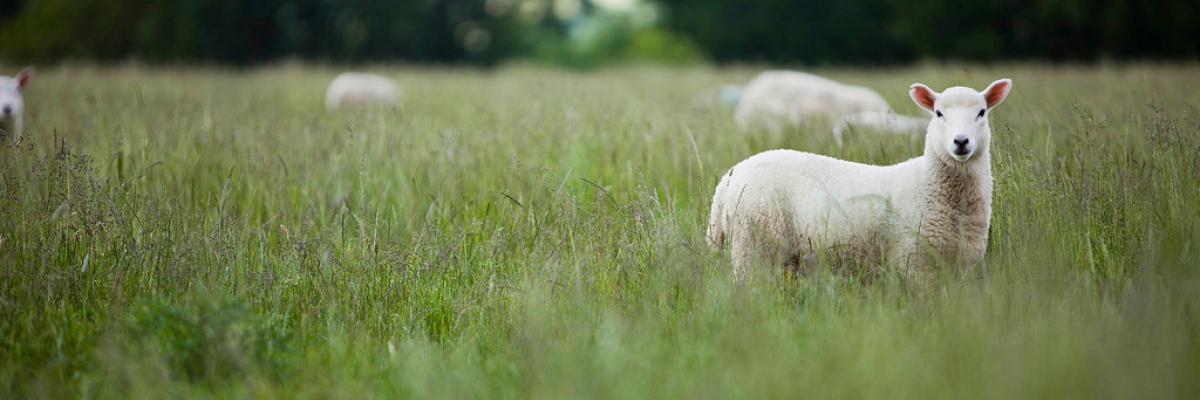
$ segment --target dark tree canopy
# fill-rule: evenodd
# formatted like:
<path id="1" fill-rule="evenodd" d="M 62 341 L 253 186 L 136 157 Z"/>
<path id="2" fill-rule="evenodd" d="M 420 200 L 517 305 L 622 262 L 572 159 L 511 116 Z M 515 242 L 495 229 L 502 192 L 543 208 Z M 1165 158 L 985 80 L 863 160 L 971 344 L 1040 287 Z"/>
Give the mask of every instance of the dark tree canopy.
<path id="1" fill-rule="evenodd" d="M 975 0 L 966 2 L 945 0 L 661 0 L 651 3 L 657 11 L 654 26 L 646 27 L 600 13 L 594 4 L 584 0 L 580 9 L 604 23 L 595 31 L 606 37 L 572 49 L 570 29 L 584 25 L 582 17 L 555 18 L 553 12 L 527 13 L 556 8 L 551 0 L 171 0 L 0 0 L 0 57 L 12 61 L 49 62 L 61 59 L 176 61 L 250 64 L 289 57 L 332 62 L 389 61 L 486 64 L 508 58 L 538 58 L 560 63 L 585 65 L 634 55 L 689 60 L 694 53 L 715 61 L 877 65 L 909 62 L 920 59 L 995 60 L 1004 58 L 1085 61 L 1101 59 L 1195 59 L 1200 53 L 1200 2 L 1189 0 Z"/>

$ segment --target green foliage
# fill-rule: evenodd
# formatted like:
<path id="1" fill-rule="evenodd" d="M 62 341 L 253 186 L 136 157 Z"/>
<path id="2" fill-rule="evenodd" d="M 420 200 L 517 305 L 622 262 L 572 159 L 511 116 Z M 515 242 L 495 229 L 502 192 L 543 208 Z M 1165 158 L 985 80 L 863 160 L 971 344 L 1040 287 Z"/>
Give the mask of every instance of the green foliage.
<path id="1" fill-rule="evenodd" d="M 354 61 L 393 59 L 451 62 L 458 61 L 491 62 L 504 53 L 505 33 L 504 20 L 485 18 L 482 2 L 471 0 L 420 2 L 287 0 L 244 1 L 230 0 L 187 0 L 165 1 L 126 0 L 102 3 L 72 0 L 37 0 L 28 2 L 23 11 L 8 24 L 0 25 L 0 34 L 6 39 L 0 55 L 9 59 L 47 62 L 67 58 L 111 60 L 133 57 L 154 61 L 196 61 L 246 63 L 270 61 L 290 56 L 319 60 Z M 474 24 L 488 30 L 493 47 L 467 48 L 459 32 L 465 24 Z"/>
<path id="2" fill-rule="evenodd" d="M 1136 1 L 1034 0 L 1030 1 L 868 0 L 817 1 L 813 0 L 631 0 L 626 9 L 607 9 L 595 0 L 432 0 L 428 1 L 328 0 L 114 0 L 101 3 L 87 0 L 0 0 L 0 57 L 12 61 L 48 63 L 67 59 L 122 60 L 130 58 L 154 62 L 261 63 L 287 58 L 338 63 L 383 61 L 491 64 L 506 60 L 525 59 L 574 67 L 590 67 L 626 61 L 656 61 L 670 64 L 701 61 L 871 65 L 907 63 L 917 60 L 961 60 L 1038 59 L 1062 61 L 1093 61 L 1107 59 L 1193 59 L 1200 55 L 1200 25 L 1193 20 L 1200 12 L 1200 2 L 1182 0 Z"/>
<path id="3" fill-rule="evenodd" d="M 694 43 L 685 38 L 667 31 L 656 29 L 638 32 L 634 34 L 630 41 L 627 52 L 627 58 L 637 60 L 648 60 L 666 64 L 683 65 L 697 63 L 703 60 L 703 53 Z"/>
<path id="4" fill-rule="evenodd" d="M 1200 12 L 1200 3 L 1185 1 L 1121 1 L 1043 0 L 1017 2 L 998 0 L 955 1 L 943 0 L 901 0 L 791 1 L 777 0 L 755 1 L 719 0 L 715 1 L 661 0 L 669 12 L 665 27 L 699 42 L 712 58 L 723 61 L 752 60 L 814 64 L 884 64 L 923 59 L 975 60 L 1034 59 L 1092 61 L 1104 58 L 1166 58 L 1191 59 L 1200 55 L 1200 27 L 1190 18 Z"/>
<path id="5" fill-rule="evenodd" d="M 714 59 L 724 61 L 753 61 L 800 62 L 808 64 L 847 63 L 893 63 L 913 59 L 912 43 L 897 40 L 887 30 L 888 24 L 893 23 L 891 8 L 884 2 L 855 0 L 841 1 L 800 1 L 786 0 L 746 1 L 726 0 L 695 2 L 687 0 L 663 0 L 667 13 L 665 23 L 667 28 L 693 39 Z"/>
<path id="6" fill-rule="evenodd" d="M 534 49 L 532 59 L 543 63 L 578 68 L 593 68 L 616 63 L 645 62 L 673 65 L 693 64 L 703 61 L 704 57 L 699 47 L 685 38 L 660 29 L 638 25 L 630 14 L 602 13 L 591 16 L 578 18 L 568 24 L 567 33 L 560 37 L 555 35 L 555 29 L 544 27 L 529 27 L 524 30 L 526 39 Z"/>
<path id="7" fill-rule="evenodd" d="M 920 153 L 922 138 L 852 132 L 839 148 L 826 128 L 806 125 L 782 134 L 737 131 L 727 110 L 693 108 L 692 97 L 707 88 L 751 77 L 758 69 L 673 69 L 642 67 L 581 73 L 519 67 L 494 71 L 381 69 L 404 88 L 405 101 L 395 109 L 326 114 L 321 93 L 336 70 L 291 65 L 238 72 L 200 68 L 44 67 L 27 95 L 26 141 L 0 148 L 0 398 L 794 398 L 1000 398 L 1195 397 L 1200 394 L 1200 277 L 1194 263 L 1200 244 L 1200 106 L 1193 89 L 1200 84 L 1196 66 L 1113 65 L 1100 68 L 953 65 L 877 71 L 819 70 L 821 75 L 878 89 L 900 112 L 915 113 L 905 93 L 908 83 L 981 86 L 1000 76 L 1015 79 L 1011 97 L 992 114 L 995 203 L 986 265 L 946 271 L 932 290 L 918 293 L 890 276 L 864 284 L 850 274 L 825 271 L 793 279 L 765 265 L 743 282 L 732 281 L 727 255 L 706 249 L 703 236 L 712 188 L 722 171 L 755 152 L 784 146 L 863 162 L 892 164 Z"/>

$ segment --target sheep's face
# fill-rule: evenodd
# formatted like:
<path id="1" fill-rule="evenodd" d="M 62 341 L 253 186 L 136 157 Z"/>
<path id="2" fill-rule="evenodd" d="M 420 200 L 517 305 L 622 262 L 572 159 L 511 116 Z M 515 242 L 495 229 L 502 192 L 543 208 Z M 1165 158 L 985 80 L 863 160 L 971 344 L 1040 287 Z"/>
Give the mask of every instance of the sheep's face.
<path id="1" fill-rule="evenodd" d="M 12 126 L 11 122 L 15 120 L 21 116 L 23 111 L 23 103 L 22 92 L 32 78 L 32 69 L 26 68 L 12 78 L 6 77 L 0 77 L 0 122 L 4 122 L 5 126 Z"/>
<path id="2" fill-rule="evenodd" d="M 910 95 L 918 105 L 933 115 L 927 131 L 927 148 L 939 154 L 960 162 L 970 161 L 975 155 L 986 151 L 990 142 L 990 128 L 988 122 L 988 115 L 991 109 L 1004 100 L 1012 86 L 1010 79 L 1002 79 L 992 83 L 988 88 L 980 92 L 964 87 L 952 87 L 941 93 L 934 92 L 926 86 L 918 83 L 911 86 Z"/>

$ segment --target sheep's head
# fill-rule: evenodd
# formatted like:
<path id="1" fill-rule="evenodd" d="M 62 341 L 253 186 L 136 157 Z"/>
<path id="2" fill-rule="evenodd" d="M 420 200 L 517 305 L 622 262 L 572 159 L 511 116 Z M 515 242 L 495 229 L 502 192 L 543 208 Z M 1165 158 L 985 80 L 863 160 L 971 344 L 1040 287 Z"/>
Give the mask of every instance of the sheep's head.
<path id="1" fill-rule="evenodd" d="M 24 104 L 23 103 L 22 92 L 28 85 L 33 75 L 33 69 L 28 67 L 19 72 L 16 76 L 11 78 L 0 76 L 0 121 L 8 122 L 18 118 L 22 113 Z"/>
<path id="2" fill-rule="evenodd" d="M 1012 86 L 1011 79 L 1002 79 L 994 82 L 981 92 L 965 87 L 952 87 L 939 94 L 925 85 L 918 83 L 912 85 L 909 93 L 916 104 L 933 115 L 928 128 L 926 140 L 926 150 L 960 162 L 970 161 L 975 155 L 986 151 L 990 142 L 990 128 L 988 122 L 988 115 L 992 109 L 1006 98 Z"/>

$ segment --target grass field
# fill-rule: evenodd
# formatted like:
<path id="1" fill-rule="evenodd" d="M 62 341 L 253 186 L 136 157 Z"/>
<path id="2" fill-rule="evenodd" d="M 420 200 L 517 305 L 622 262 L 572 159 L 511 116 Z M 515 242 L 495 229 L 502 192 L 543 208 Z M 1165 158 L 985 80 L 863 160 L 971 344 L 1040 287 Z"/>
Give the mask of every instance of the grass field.
<path id="1" fill-rule="evenodd" d="M 579 74 L 517 66 L 491 71 L 415 68 L 375 69 L 396 79 L 406 92 L 400 109 L 334 115 L 323 110 L 323 88 L 336 70 L 285 65 L 253 70 L 70 66 L 42 69 L 28 95 L 27 140 L 0 153 L 0 398 L 245 398 L 1197 398 L 1200 383 L 1200 67 L 1145 65 L 1085 67 L 932 65 L 894 70 L 818 70 L 832 78 L 873 87 L 905 114 L 918 112 L 905 95 L 909 82 L 982 87 L 998 77 L 1014 78 L 1013 95 L 992 115 L 995 200 L 987 262 L 983 267 L 948 274 L 931 290 L 918 292 L 894 279 L 866 283 L 845 274 L 822 273 L 796 280 L 764 266 L 744 282 L 733 282 L 726 255 L 705 248 L 703 236 L 712 189 L 723 170 L 758 151 L 786 147 L 872 163 L 894 163 L 920 154 L 923 138 L 854 134 L 839 148 L 827 130 L 810 126 L 780 135 L 735 130 L 728 111 L 694 107 L 693 95 L 718 84 L 747 81 L 755 70 L 626 68 Z"/>

